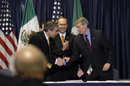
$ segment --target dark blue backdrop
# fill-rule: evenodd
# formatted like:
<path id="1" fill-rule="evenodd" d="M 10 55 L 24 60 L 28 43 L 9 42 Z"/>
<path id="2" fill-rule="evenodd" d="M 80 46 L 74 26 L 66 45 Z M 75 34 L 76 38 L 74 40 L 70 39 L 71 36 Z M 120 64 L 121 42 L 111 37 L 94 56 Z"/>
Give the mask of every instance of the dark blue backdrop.
<path id="1" fill-rule="evenodd" d="M 106 35 L 113 44 L 115 48 L 116 52 L 116 56 L 113 63 L 114 67 L 115 68 L 119 70 L 120 78 L 121 79 L 130 79 L 130 34 L 129 36 L 130 30 L 130 0 L 80 0 L 81 2 L 82 9 L 83 13 L 83 16 L 87 18 L 88 19 L 90 23 L 89 28 L 103 30 Z M 33 0 L 36 13 L 38 17 L 39 23 L 49 21 L 47 20 L 51 20 L 53 5 L 53 1 L 55 0 Z M 17 39 L 19 34 L 22 18 L 23 10 L 25 2 L 25 0 L 6 0 L 9 2 L 10 6 L 9 5 L 11 13 L 13 22 L 14 24 L 17 37 Z M 62 7 L 63 11 L 63 16 L 67 18 L 68 20 L 69 25 L 68 29 L 69 33 L 71 30 L 73 11 L 73 4 L 74 0 L 61 0 Z M 0 2 L 0 9 L 1 7 L 1 0 Z"/>

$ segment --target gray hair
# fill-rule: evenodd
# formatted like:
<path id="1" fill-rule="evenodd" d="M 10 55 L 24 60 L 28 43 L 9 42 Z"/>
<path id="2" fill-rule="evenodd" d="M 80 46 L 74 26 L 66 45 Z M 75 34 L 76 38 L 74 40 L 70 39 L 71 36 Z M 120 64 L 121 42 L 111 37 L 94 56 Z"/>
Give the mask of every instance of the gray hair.
<path id="1" fill-rule="evenodd" d="M 87 27 L 89 25 L 89 21 L 85 18 L 83 17 L 81 17 L 75 21 L 75 24 L 80 23 L 83 25 L 87 24 Z"/>
<path id="2" fill-rule="evenodd" d="M 49 21 L 45 23 L 44 27 L 44 31 L 47 32 L 49 30 L 53 31 L 54 29 L 54 27 L 58 27 L 57 22 Z"/>

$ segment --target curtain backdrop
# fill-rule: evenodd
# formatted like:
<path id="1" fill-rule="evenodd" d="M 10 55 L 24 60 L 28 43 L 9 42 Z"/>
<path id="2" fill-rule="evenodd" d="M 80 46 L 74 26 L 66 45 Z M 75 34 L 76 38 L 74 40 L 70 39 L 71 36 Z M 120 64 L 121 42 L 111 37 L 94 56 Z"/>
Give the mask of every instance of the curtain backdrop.
<path id="1" fill-rule="evenodd" d="M 120 78 L 121 79 L 130 79 L 130 33 L 130 0 L 80 0 L 82 8 L 83 16 L 89 20 L 89 28 L 93 29 L 97 29 L 101 30 L 105 33 L 108 38 L 112 43 L 115 48 L 116 53 L 116 57 L 114 59 L 113 63 L 113 67 L 119 70 Z M 34 5 L 36 13 L 37 14 L 39 23 L 44 22 L 51 20 L 52 17 L 53 3 L 54 0 L 33 0 Z M 10 6 L 9 7 L 11 12 L 12 18 L 14 24 L 17 37 L 18 38 L 19 33 L 21 25 L 22 18 L 25 1 L 26 0 L 6 0 L 8 1 Z M 69 33 L 71 30 L 72 22 L 73 8 L 73 4 L 74 0 L 61 0 L 62 7 L 63 11 L 63 16 L 67 18 L 69 26 L 68 29 Z M 1 0 L 0 2 L 0 10 L 1 8 Z"/>

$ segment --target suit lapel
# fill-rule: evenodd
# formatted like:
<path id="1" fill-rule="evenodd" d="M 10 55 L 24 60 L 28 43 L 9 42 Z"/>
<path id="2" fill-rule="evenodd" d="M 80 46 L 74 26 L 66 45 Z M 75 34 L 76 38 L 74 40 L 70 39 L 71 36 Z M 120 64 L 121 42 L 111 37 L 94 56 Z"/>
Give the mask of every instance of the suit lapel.
<path id="1" fill-rule="evenodd" d="M 66 31 L 65 40 L 69 41 L 70 34 L 67 32 Z"/>
<path id="2" fill-rule="evenodd" d="M 50 53 L 48 44 L 44 33 L 42 33 L 42 38 L 44 41 L 42 42 L 44 42 L 43 46 L 44 46 L 45 49 L 46 47 L 45 52 L 47 49 L 47 53 Z"/>
<path id="3" fill-rule="evenodd" d="M 92 53 L 94 53 L 94 49 L 96 41 L 96 39 L 95 35 L 92 30 L 93 29 L 90 29 L 91 37 L 91 45 Z"/>

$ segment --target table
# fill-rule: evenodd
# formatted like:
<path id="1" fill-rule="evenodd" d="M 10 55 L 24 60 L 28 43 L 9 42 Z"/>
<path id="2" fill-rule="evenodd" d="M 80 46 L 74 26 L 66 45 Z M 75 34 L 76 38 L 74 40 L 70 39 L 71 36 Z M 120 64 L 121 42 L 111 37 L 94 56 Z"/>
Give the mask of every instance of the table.
<path id="1" fill-rule="evenodd" d="M 84 82 L 81 80 L 73 80 L 75 81 L 70 81 L 56 82 L 43 82 L 48 86 L 130 86 L 130 81 L 129 80 L 117 81 L 90 81 Z"/>

